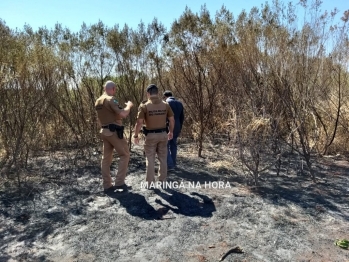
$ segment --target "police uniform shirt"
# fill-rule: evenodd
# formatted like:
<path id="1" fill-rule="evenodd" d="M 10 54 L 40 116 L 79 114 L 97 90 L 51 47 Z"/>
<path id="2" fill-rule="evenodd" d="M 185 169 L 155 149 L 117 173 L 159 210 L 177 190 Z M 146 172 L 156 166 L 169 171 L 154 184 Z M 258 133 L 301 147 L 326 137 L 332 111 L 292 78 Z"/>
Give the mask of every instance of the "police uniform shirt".
<path id="1" fill-rule="evenodd" d="M 144 119 L 146 129 L 149 130 L 163 129 L 166 128 L 166 119 L 169 117 L 173 117 L 174 115 L 172 110 L 168 103 L 165 102 L 160 99 L 156 96 L 157 97 L 150 97 L 146 102 L 141 104 L 138 109 L 138 114 L 137 119 Z"/>
<path id="2" fill-rule="evenodd" d="M 95 104 L 95 108 L 97 112 L 98 118 L 102 126 L 108 125 L 109 124 L 113 124 L 122 125 L 122 118 L 120 115 L 123 109 L 120 107 L 118 102 L 115 97 L 109 95 L 105 93 L 103 93 L 103 95 L 96 100 Z M 100 132 L 102 134 L 108 136 L 115 134 L 115 132 L 111 132 L 108 128 L 102 128 Z"/>

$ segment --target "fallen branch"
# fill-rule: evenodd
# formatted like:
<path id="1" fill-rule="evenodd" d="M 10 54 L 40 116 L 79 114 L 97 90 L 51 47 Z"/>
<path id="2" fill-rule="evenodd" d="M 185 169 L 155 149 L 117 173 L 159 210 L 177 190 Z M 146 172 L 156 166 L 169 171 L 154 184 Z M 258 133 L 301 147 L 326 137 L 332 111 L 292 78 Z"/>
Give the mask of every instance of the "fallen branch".
<path id="1" fill-rule="evenodd" d="M 232 248 L 227 252 L 223 255 L 219 261 L 223 261 L 229 254 L 234 253 L 244 253 L 243 248 L 242 250 L 239 246 L 235 246 L 237 247 Z"/>

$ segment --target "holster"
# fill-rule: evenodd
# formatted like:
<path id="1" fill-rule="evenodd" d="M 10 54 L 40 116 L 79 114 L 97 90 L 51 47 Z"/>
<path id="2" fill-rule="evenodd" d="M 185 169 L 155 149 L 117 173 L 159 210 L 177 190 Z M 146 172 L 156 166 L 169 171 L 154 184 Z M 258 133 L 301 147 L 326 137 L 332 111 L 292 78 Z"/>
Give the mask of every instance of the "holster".
<path id="1" fill-rule="evenodd" d="M 144 125 L 142 128 L 142 132 L 146 137 L 148 133 L 148 131 L 145 127 Z"/>
<path id="2" fill-rule="evenodd" d="M 123 139 L 124 127 L 125 126 L 121 126 L 113 124 L 109 124 L 108 127 L 111 132 L 116 132 L 119 139 Z"/>

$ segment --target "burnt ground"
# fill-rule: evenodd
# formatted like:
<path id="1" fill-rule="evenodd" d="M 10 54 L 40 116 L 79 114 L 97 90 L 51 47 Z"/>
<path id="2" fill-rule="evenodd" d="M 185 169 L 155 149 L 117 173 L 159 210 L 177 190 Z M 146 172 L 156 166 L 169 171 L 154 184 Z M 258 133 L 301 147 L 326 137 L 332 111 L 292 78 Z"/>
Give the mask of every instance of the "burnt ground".
<path id="1" fill-rule="evenodd" d="M 349 261 L 349 250 L 343 250 L 333 244 L 336 238 L 349 238 L 349 162 L 340 156 L 319 158 L 313 163 L 318 179 L 317 183 L 312 182 L 306 172 L 299 172 L 299 160 L 296 156 L 284 161 L 280 175 L 276 177 L 275 170 L 270 170 L 260 177 L 260 186 L 254 187 L 251 183 L 251 179 L 245 175 L 235 158 L 236 152 L 234 148 L 217 145 L 206 145 L 205 158 L 197 158 L 192 150 L 193 144 L 181 144 L 179 154 L 179 168 L 169 173 L 169 181 L 184 182 L 186 188 L 148 190 L 140 187 L 145 177 L 145 161 L 139 149 L 131 153 L 130 170 L 126 182 L 133 187 L 128 193 L 122 192 L 107 196 L 102 192 L 99 163 L 101 155 L 95 152 L 87 157 L 64 152 L 46 153 L 36 157 L 29 170 L 29 176 L 24 178 L 23 187 L 20 191 L 4 183 L 0 193 L 0 261 L 157 261 L 185 261 L 192 262 L 217 261 L 230 249 L 238 245 L 245 251 L 241 254 L 231 253 L 223 261 Z M 214 182 L 222 181 L 227 188 L 213 188 Z M 188 188 L 188 182 L 193 182 L 196 188 Z"/>

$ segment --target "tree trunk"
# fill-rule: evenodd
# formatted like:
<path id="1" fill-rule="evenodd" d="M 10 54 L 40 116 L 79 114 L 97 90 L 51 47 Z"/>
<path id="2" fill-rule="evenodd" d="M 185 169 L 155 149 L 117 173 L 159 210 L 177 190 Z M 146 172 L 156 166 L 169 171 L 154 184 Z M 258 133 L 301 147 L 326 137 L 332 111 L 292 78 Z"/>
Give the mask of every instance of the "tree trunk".
<path id="1" fill-rule="evenodd" d="M 199 143 L 198 147 L 199 145 L 198 152 L 198 157 L 202 157 L 202 150 L 203 148 L 202 141 L 200 138 Z"/>
<path id="2" fill-rule="evenodd" d="M 316 177 L 313 169 L 312 168 L 312 164 L 310 160 L 310 154 L 305 154 L 304 157 L 308 168 L 312 179 L 314 183 L 315 181 L 316 183 Z"/>
<path id="3" fill-rule="evenodd" d="M 200 132 L 199 136 L 198 140 L 199 138 L 198 144 L 199 142 L 198 148 L 199 146 L 198 151 L 198 157 L 202 157 L 203 144 L 204 128 L 202 124 L 200 127 Z"/>
<path id="4" fill-rule="evenodd" d="M 339 120 L 341 111 L 341 91 L 340 74 L 340 70 L 339 72 L 338 89 L 338 103 L 336 115 L 336 118 L 334 126 L 334 130 L 331 138 L 328 144 L 325 145 L 325 148 L 323 154 L 327 154 L 328 150 L 328 149 L 333 142 L 335 138 L 338 127 Z"/>
<path id="5" fill-rule="evenodd" d="M 254 181 L 256 187 L 258 184 L 258 174 L 259 176 L 258 171 L 255 170 L 253 173 Z"/>

